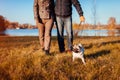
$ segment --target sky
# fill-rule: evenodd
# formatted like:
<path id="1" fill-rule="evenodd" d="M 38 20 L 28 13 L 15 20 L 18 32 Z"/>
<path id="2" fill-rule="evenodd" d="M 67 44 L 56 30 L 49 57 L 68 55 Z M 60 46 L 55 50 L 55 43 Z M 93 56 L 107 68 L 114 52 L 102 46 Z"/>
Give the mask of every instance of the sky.
<path id="1" fill-rule="evenodd" d="M 35 24 L 33 10 L 33 4 L 34 0 L 0 0 L 0 15 L 4 16 L 7 19 L 13 22 L 19 22 L 21 24 L 27 23 L 35 25 L 33 24 Z M 107 24 L 110 17 L 115 17 L 116 19 L 117 24 L 120 24 L 120 0 L 96 0 L 96 24 L 98 23 L 103 24 Z M 85 19 L 86 19 L 85 23 L 94 24 L 94 16 L 93 14 L 95 10 L 94 11 L 93 5 L 94 7 L 93 1 L 95 0 L 79 0 L 80 3 L 82 7 L 84 14 Z M 78 13 L 77 12 L 74 6 L 73 7 L 72 15 L 73 19 L 73 23 L 78 23 L 80 22 Z"/>

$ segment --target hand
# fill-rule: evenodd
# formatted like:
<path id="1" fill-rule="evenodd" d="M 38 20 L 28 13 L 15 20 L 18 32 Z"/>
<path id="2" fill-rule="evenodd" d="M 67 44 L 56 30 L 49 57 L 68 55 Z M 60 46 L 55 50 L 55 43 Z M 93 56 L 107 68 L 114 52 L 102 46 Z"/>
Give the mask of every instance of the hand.
<path id="1" fill-rule="evenodd" d="M 81 22 L 85 22 L 85 20 L 84 16 L 80 16 L 80 20 Z"/>

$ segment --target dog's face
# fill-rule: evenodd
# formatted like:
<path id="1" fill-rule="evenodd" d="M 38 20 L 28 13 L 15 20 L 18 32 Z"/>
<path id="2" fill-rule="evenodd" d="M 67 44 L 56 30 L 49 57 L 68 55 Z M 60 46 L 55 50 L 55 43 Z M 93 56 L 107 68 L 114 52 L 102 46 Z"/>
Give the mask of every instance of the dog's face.
<path id="1" fill-rule="evenodd" d="M 81 51 L 82 45 L 80 44 L 76 45 L 73 45 L 73 52 L 78 53 Z"/>

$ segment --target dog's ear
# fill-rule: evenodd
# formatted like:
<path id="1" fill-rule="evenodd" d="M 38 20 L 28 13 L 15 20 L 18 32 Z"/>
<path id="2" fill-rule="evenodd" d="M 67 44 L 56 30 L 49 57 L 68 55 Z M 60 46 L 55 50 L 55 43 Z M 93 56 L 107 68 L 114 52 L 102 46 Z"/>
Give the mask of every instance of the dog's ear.
<path id="1" fill-rule="evenodd" d="M 79 43 L 78 46 L 82 47 L 82 45 L 83 44 Z"/>
<path id="2" fill-rule="evenodd" d="M 72 48 L 75 48 L 75 44 L 72 44 Z"/>
<path id="3" fill-rule="evenodd" d="M 79 46 L 80 51 L 82 48 L 82 46 Z"/>

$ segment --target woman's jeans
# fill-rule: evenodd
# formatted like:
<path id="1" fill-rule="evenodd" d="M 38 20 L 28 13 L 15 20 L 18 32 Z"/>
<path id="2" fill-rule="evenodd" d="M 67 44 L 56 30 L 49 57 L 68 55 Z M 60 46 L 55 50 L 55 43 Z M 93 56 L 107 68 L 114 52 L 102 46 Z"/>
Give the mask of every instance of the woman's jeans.
<path id="1" fill-rule="evenodd" d="M 73 39 L 73 35 L 72 22 L 72 17 L 71 16 L 63 18 L 64 17 L 60 17 L 56 16 L 57 27 L 58 41 L 59 48 L 60 52 L 64 52 L 65 50 L 64 37 L 64 26 L 66 29 L 67 35 L 67 39 L 68 49 L 71 50 L 72 50 Z"/>
<path id="2" fill-rule="evenodd" d="M 52 18 L 50 19 L 41 19 L 41 22 L 37 23 L 38 28 L 39 32 L 39 37 L 40 43 L 42 50 L 44 48 L 46 50 L 50 50 L 51 36 L 51 31 L 53 26 L 53 22 L 54 22 Z"/>

